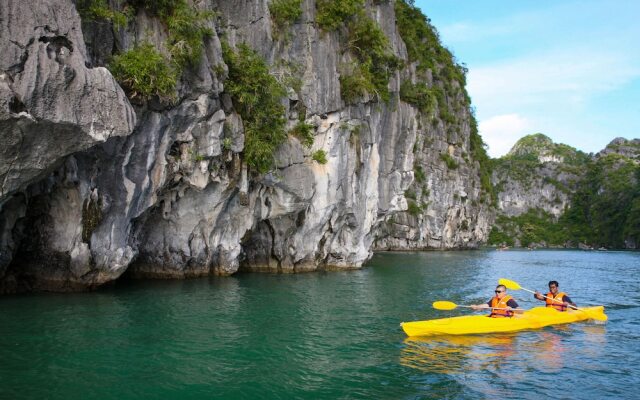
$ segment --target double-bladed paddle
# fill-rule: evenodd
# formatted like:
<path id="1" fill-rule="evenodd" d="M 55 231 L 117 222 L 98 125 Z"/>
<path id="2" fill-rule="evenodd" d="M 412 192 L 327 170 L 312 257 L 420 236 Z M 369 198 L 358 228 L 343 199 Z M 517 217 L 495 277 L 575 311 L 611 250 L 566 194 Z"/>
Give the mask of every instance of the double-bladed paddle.
<path id="1" fill-rule="evenodd" d="M 503 278 L 501 278 L 497 281 L 500 285 L 504 285 L 507 289 L 514 290 L 523 290 L 531 293 L 536 295 L 536 292 L 526 288 L 521 287 L 517 282 Z M 570 308 L 587 313 L 591 318 L 597 320 L 601 321 L 605 321 L 609 318 L 603 313 L 597 312 L 592 312 L 573 306 L 569 306 Z M 555 302 L 558 302 L 558 300 L 541 294 L 544 298 L 549 299 Z"/>
<path id="2" fill-rule="evenodd" d="M 470 308 L 474 308 L 472 306 L 466 305 L 459 305 L 455 303 L 448 301 L 436 301 L 432 303 L 433 308 L 440 310 L 452 310 L 458 307 Z M 509 308 L 493 308 L 491 309 L 500 310 L 506 310 Z M 483 309 L 481 310 L 485 310 L 487 309 Z"/>

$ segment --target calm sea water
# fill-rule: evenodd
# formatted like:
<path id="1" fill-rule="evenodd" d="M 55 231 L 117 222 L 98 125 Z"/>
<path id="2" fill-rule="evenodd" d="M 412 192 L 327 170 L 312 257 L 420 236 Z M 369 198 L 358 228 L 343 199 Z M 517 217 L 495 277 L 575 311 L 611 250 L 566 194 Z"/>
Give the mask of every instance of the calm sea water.
<path id="1" fill-rule="evenodd" d="M 37 294 L 0 297 L 0 398 L 86 399 L 91 398 L 137 399 L 266 398 L 468 399 L 491 398 L 516 399 L 638 399 L 640 391 L 640 253 L 557 251 L 477 251 L 465 252 L 395 253 L 377 254 L 363 270 L 286 276 L 249 274 L 223 278 L 180 281 L 126 282 L 88 294 Z M 449 300 L 464 305 L 488 300 L 499 277 L 515 280 L 523 287 L 545 289 L 547 281 L 555 278 L 579 305 L 605 304 L 609 320 L 604 326 L 586 322 L 509 334 L 407 340 L 399 326 L 399 322 L 466 314 L 467 310 L 435 311 L 429 305 L 435 300 Z M 527 292 L 511 291 L 525 308 L 536 304 Z"/>

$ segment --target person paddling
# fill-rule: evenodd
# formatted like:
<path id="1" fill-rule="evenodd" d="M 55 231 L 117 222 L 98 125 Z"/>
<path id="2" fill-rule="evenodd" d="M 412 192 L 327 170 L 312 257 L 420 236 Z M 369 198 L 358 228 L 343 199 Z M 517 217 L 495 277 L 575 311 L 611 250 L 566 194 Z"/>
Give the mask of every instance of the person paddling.
<path id="1" fill-rule="evenodd" d="M 577 308 L 577 305 L 571 300 L 567 294 L 563 292 L 559 292 L 559 285 L 557 281 L 553 280 L 548 283 L 549 291 L 546 296 L 537 291 L 535 292 L 534 297 L 535 299 L 546 302 L 546 307 L 550 307 L 555 309 L 559 311 L 567 311 L 567 307 Z"/>
<path id="2" fill-rule="evenodd" d="M 502 285 L 498 285 L 495 290 L 495 296 L 485 304 L 475 304 L 470 307 L 476 310 L 481 309 L 491 309 L 491 313 L 488 317 L 498 318 L 513 317 L 514 312 L 521 312 L 517 303 L 511 296 L 506 294 L 506 286 Z"/>

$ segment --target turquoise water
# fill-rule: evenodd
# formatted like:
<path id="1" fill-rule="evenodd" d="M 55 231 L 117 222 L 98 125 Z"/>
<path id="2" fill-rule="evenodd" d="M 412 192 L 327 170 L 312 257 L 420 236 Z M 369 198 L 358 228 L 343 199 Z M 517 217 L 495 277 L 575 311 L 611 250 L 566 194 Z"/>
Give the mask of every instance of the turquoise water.
<path id="1" fill-rule="evenodd" d="M 640 393 L 640 253 L 557 251 L 475 251 L 469 252 L 388 253 L 376 255 L 365 269 L 356 271 L 286 275 L 245 274 L 224 278 L 178 281 L 124 282 L 92 293 L 70 294 L 37 294 L 0 297 L 0 399 L 39 398 L 61 399 L 114 398 L 120 399 L 281 398 L 471 399 L 488 398 L 523 399 L 559 398 L 574 399 L 633 399 Z M 499 277 L 515 280 L 524 287 L 543 290 L 548 280 L 555 278 L 579 305 L 603 303 L 610 318 L 605 326 L 587 322 L 510 334 L 406 340 L 398 322 L 466 314 L 469 310 L 437 311 L 429 307 L 433 300 L 448 300 L 463 304 L 487 301 Z M 512 291 L 523 307 L 536 305 L 527 292 Z"/>

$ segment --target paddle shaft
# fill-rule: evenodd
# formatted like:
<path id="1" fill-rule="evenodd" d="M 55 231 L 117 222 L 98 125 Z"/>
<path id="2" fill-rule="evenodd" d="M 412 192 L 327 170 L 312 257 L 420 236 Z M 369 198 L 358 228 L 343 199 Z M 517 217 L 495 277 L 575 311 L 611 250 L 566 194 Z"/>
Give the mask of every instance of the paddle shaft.
<path id="1" fill-rule="evenodd" d="M 535 294 L 537 293 L 533 291 L 522 287 L 516 282 L 501 278 L 498 283 L 510 289 L 519 290 L 524 290 L 531 293 Z M 594 319 L 602 321 L 606 321 L 608 319 L 604 313 L 596 313 L 579 308 L 575 306 L 569 305 L 570 308 L 579 311 L 583 312 L 589 315 Z M 554 302 L 558 302 L 558 300 L 545 295 L 539 294 L 546 299 L 550 299 Z"/>
<path id="2" fill-rule="evenodd" d="M 542 295 L 541 293 L 537 293 L 541 295 L 546 299 L 548 299 L 552 301 L 553 302 L 559 303 L 563 303 L 562 301 L 545 295 Z M 522 287 L 519 288 L 521 289 L 531 293 L 535 295 L 537 294 L 536 292 Z M 577 307 L 570 305 L 566 306 L 568 307 L 577 310 L 587 312 Z"/>
<path id="3" fill-rule="evenodd" d="M 516 309 L 508 308 L 500 308 L 492 307 L 488 307 L 486 308 L 480 308 L 477 310 L 486 310 L 490 309 L 495 310 L 514 310 Z M 474 308 L 471 306 L 457 305 L 459 306 L 457 307 Z"/>

